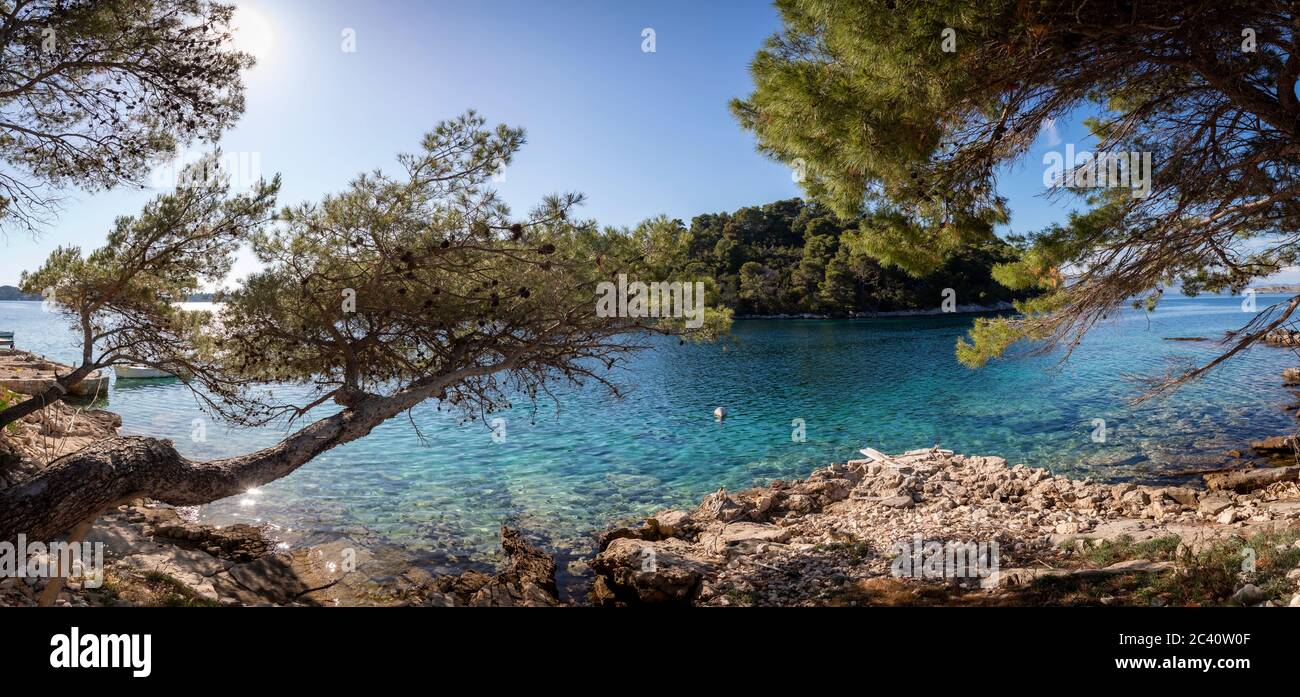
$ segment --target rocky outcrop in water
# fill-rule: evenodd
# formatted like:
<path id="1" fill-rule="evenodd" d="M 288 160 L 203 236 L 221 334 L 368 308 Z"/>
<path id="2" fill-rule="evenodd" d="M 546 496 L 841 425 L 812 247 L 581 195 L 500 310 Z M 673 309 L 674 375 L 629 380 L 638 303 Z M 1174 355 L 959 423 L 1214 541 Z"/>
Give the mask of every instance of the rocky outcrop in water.
<path id="1" fill-rule="evenodd" d="M 1300 479 L 1300 466 L 1285 466 L 1283 467 L 1261 467 L 1236 471 L 1218 472 L 1205 475 L 1205 480 L 1208 487 L 1213 490 L 1228 490 L 1240 493 L 1245 493 L 1281 482 L 1294 482 Z"/>
<path id="2" fill-rule="evenodd" d="M 1253 451 L 1259 455 L 1270 458 L 1288 458 L 1294 461 L 1300 449 L 1297 445 L 1297 439 L 1293 436 L 1274 436 L 1254 441 L 1250 444 Z"/>
<path id="3" fill-rule="evenodd" d="M 1293 331 L 1285 329 L 1276 329 L 1265 334 L 1263 340 L 1267 345 L 1279 347 L 1300 347 L 1300 332 Z"/>
<path id="4" fill-rule="evenodd" d="M 503 526 L 501 530 L 502 546 L 507 561 L 506 568 L 495 576 L 474 572 L 439 578 L 432 584 L 444 594 L 439 605 L 464 605 L 480 607 L 550 607 L 560 605 L 555 575 L 556 565 L 550 555 L 528 543 L 521 532 Z"/>

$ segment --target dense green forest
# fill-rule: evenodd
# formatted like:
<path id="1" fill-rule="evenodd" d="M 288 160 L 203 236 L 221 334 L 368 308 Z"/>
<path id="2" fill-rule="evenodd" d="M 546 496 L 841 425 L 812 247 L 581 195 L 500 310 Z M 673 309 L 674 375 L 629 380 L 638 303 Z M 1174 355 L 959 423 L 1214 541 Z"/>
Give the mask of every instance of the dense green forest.
<path id="1" fill-rule="evenodd" d="M 1013 260 L 1016 249 L 1002 241 L 962 248 L 936 272 L 917 279 L 895 267 L 884 265 L 865 253 L 855 238 L 860 221 L 841 221 L 824 206 L 796 198 L 730 212 L 694 216 L 688 228 L 682 221 L 661 217 L 646 220 L 629 233 L 640 259 L 663 278 L 675 280 L 703 280 L 711 286 L 711 300 L 730 308 L 738 315 L 758 315 L 812 313 L 841 316 L 857 313 L 940 308 L 945 287 L 954 289 L 956 303 L 987 305 L 1024 297 L 998 284 L 991 276 L 992 265 Z"/>

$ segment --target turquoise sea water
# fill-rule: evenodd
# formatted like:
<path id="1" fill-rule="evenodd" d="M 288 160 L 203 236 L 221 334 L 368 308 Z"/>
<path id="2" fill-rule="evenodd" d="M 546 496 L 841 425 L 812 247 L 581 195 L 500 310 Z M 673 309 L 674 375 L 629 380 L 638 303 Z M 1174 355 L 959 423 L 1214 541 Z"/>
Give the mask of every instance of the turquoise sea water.
<path id="1" fill-rule="evenodd" d="M 1015 462 L 1107 479 L 1170 480 L 1224 462 L 1223 452 L 1295 426 L 1281 406 L 1292 399 L 1279 380 L 1282 368 L 1297 363 L 1291 351 L 1257 347 L 1210 377 L 1166 399 L 1133 406 L 1127 402 L 1140 391 L 1132 376 L 1162 373 L 1176 359 L 1206 360 L 1218 349 L 1212 342 L 1167 342 L 1164 337 L 1218 337 L 1248 320 L 1236 297 L 1170 298 L 1152 315 L 1130 311 L 1093 333 L 1064 366 L 1052 355 L 1001 361 L 975 372 L 956 364 L 952 346 L 973 320 L 968 316 L 839 321 L 737 321 L 732 339 L 717 344 L 678 346 L 674 340 L 635 357 L 614 379 L 629 390 L 622 401 L 592 390 L 559 389 L 560 409 L 548 402 L 507 412 L 505 442 L 493 442 L 491 429 L 478 422 L 466 425 L 426 404 L 412 414 L 426 440 L 422 442 L 405 418 L 382 425 L 367 438 L 333 450 L 293 474 L 247 495 L 205 506 L 200 515 L 215 522 L 264 522 L 279 526 L 286 538 L 311 541 L 345 534 L 403 546 L 437 569 L 487 560 L 495 551 L 502 522 L 531 530 L 561 555 L 584 553 L 594 532 L 613 522 L 668 507 L 691 504 L 716 487 L 740 488 L 774 478 L 794 478 L 833 461 L 849 460 L 864 445 L 895 452 L 936 443 L 965 453 L 1002 455 Z M 205 418 L 183 387 L 174 381 L 114 384 L 106 406 L 122 415 L 125 432 L 171 438 L 184 454 L 202 458 L 237 454 L 276 441 L 284 431 L 270 428 L 230 431 L 208 420 L 205 441 L 193 441 L 194 419 Z M 17 331 L 18 346 L 64 360 L 77 356 L 71 332 L 37 303 L 0 303 L 0 329 Z M 1094 442 L 1094 418 L 1106 421 L 1106 442 Z M 793 442 L 794 419 L 803 419 L 807 442 Z M 722 423 L 710 415 L 718 405 L 729 411 Z M 1278 300 L 1260 296 L 1260 307 Z"/>

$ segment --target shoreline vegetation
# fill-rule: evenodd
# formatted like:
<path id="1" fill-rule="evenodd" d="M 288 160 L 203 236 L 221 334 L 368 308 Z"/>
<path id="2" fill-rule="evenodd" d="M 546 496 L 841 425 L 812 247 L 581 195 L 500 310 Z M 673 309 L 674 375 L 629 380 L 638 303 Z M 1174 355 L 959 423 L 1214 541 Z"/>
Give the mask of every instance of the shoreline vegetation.
<path id="1" fill-rule="evenodd" d="M 141 499 L 118 506 L 97 519 L 86 540 L 106 544 L 105 583 L 95 589 L 71 580 L 56 600 L 57 605 L 310 606 L 399 605 L 439 606 L 832 605 L 1217 605 L 1300 606 L 1300 475 L 1293 438 L 1273 437 L 1253 442 L 1254 459 L 1232 450 L 1236 464 L 1176 487 L 1074 479 L 989 456 L 968 456 L 934 448 L 891 456 L 881 453 L 817 469 L 801 480 L 777 481 L 737 492 L 715 491 L 691 510 L 664 510 L 632 526 L 613 526 L 594 538 L 590 556 L 568 564 L 565 589 L 557 583 L 557 561 L 519 531 L 503 527 L 501 566 L 436 576 L 417 566 L 401 549 L 346 539 L 300 547 L 277 544 L 270 529 L 241 524 L 219 527 L 195 523 L 190 510 Z M 60 402 L 15 424 L 4 458 L 0 488 L 20 483 L 66 452 L 115 435 L 122 419 L 108 410 L 78 409 Z M 0 606 L 35 605 L 45 586 L 41 579 L 0 580 Z M 931 552 L 955 548 L 983 553 L 957 569 Z"/>
<path id="2" fill-rule="evenodd" d="M 641 260 L 653 278 L 703 281 L 710 290 L 709 303 L 731 311 L 735 317 L 772 317 L 802 316 L 835 317 L 872 316 L 893 312 L 938 310 L 955 305 L 995 306 L 1030 297 L 1036 293 L 1011 290 L 994 279 L 995 268 L 1017 258 L 1016 241 L 993 240 L 964 245 L 930 273 L 917 276 L 872 257 L 861 229 L 871 221 L 864 217 L 841 219 L 822 204 L 795 198 L 725 212 L 696 215 L 689 222 L 660 216 L 608 237 L 611 246 Z"/>
<path id="3" fill-rule="evenodd" d="M 44 300 L 40 295 L 25 293 L 18 287 L 6 285 L 0 285 L 0 301 L 19 302 L 40 302 Z M 186 296 L 186 302 L 212 302 L 217 294 L 215 293 L 197 293 Z"/>
<path id="4" fill-rule="evenodd" d="M 604 237 L 604 256 L 641 259 L 649 278 L 705 282 L 710 306 L 731 310 L 734 316 L 776 318 L 845 318 L 940 313 L 944 307 L 1010 307 L 1010 301 L 1027 298 L 1031 294 L 1012 291 L 993 279 L 994 266 L 1014 260 L 1015 246 L 1000 240 L 964 247 L 937 271 L 917 278 L 875 259 L 865 251 L 858 233 L 862 220 L 840 220 L 825 207 L 796 198 L 720 213 L 693 216 L 689 224 L 662 216 L 651 218 L 630 229 L 609 230 Z M 13 286 L 0 286 L 0 300 L 41 301 L 42 297 Z M 186 296 L 188 302 L 213 302 L 220 293 L 193 293 Z"/>

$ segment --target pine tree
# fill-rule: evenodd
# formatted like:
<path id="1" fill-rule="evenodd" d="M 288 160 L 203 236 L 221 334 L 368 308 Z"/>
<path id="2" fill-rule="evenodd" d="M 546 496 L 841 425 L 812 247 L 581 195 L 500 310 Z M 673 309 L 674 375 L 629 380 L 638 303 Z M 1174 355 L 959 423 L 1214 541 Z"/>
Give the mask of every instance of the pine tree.
<path id="1" fill-rule="evenodd" d="M 1022 316 L 979 322 L 958 355 L 966 364 L 979 365 L 1022 338 L 1073 347 L 1089 329 L 1129 302 L 1149 308 L 1174 284 L 1189 292 L 1240 290 L 1296 262 L 1300 233 L 1300 161 L 1294 156 L 1300 135 L 1300 101 L 1295 88 L 1300 72 L 1300 18 L 1290 3 L 1264 0 L 1218 1 L 948 0 L 944 2 L 842 2 L 830 0 L 778 0 L 784 31 L 770 38 L 752 61 L 753 93 L 733 103 L 733 111 L 767 154 L 802 168 L 805 191 L 860 229 L 845 242 L 885 263 L 919 274 L 936 272 L 960 250 L 989 243 L 1011 212 L 997 192 L 998 174 L 1020 163 L 1047 124 L 1088 113 L 1095 154 L 1108 157 L 1150 154 L 1147 188 L 1130 179 L 1109 188 L 1057 187 L 1057 195 L 1078 197 L 1086 209 L 1061 224 L 1034 233 L 1017 260 L 996 268 L 997 280 L 1014 289 L 1037 289 L 1042 295 L 1020 305 Z M 1235 335 L 1221 359 L 1170 377 L 1158 387 L 1171 387 L 1201 374 L 1286 323 L 1300 304 L 1298 297 L 1262 312 Z"/>
<path id="2" fill-rule="evenodd" d="M 60 189 L 71 186 L 97 191 L 137 183 L 151 165 L 180 146 L 200 139 L 213 142 L 244 112 L 242 71 L 254 65 L 254 58 L 234 50 L 230 29 L 233 4 L 198 0 L 33 0 L 20 2 L 0 2 L 0 229 L 15 228 L 34 231 L 51 221 L 58 209 Z"/>

